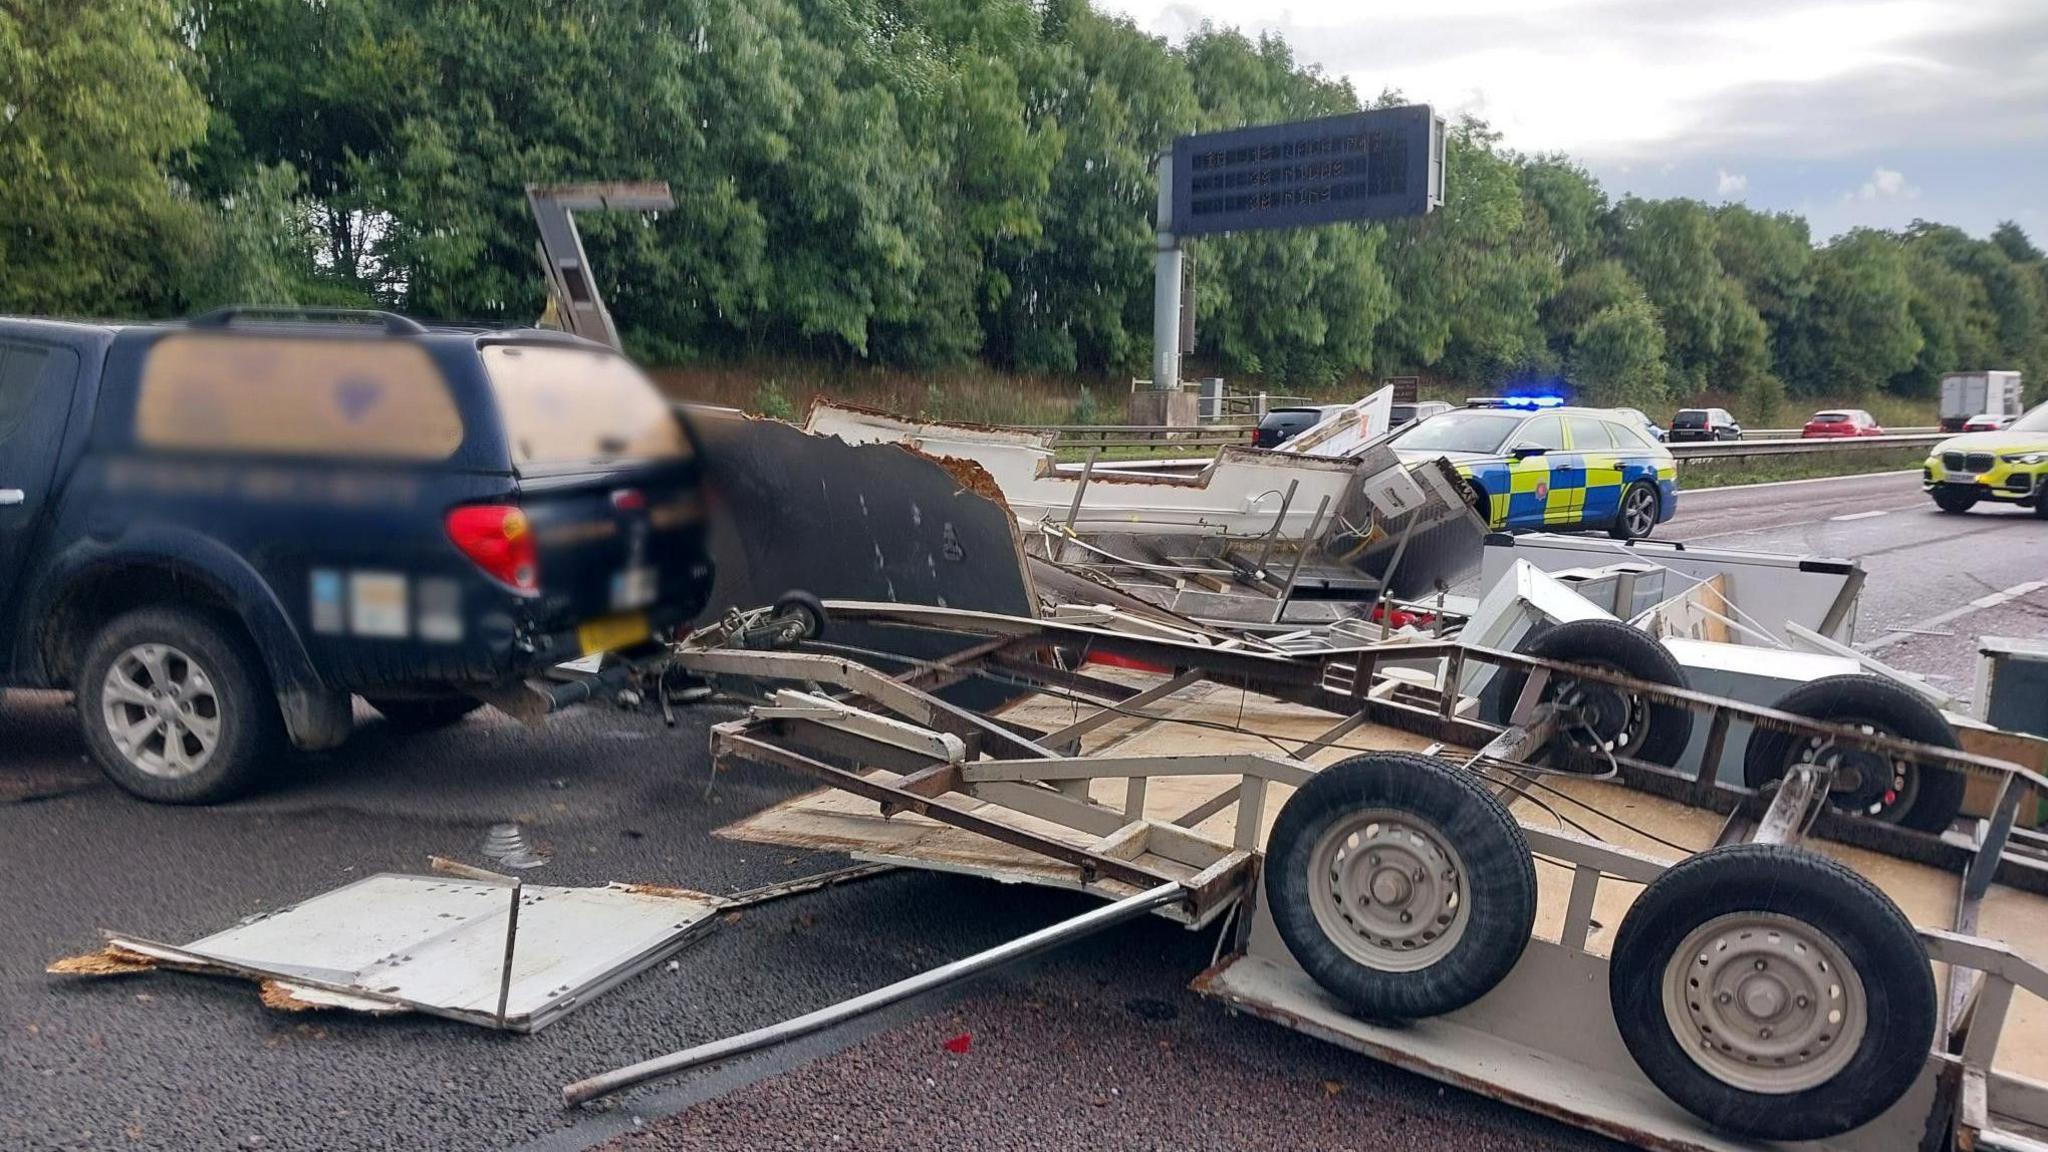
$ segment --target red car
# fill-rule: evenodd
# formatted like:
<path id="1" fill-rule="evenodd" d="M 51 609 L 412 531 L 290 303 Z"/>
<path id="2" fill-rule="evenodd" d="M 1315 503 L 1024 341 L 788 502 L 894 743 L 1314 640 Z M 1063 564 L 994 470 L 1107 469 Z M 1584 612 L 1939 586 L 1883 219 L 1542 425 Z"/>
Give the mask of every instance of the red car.
<path id="1" fill-rule="evenodd" d="M 1885 431 L 1866 410 L 1829 410 L 1817 413 L 1802 427 L 1801 438 L 1822 438 L 1884 435 Z"/>

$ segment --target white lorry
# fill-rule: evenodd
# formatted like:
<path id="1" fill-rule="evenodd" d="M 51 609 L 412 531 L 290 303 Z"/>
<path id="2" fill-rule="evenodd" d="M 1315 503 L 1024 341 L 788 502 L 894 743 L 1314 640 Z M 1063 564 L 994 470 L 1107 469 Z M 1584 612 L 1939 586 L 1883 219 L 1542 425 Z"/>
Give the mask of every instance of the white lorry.
<path id="1" fill-rule="evenodd" d="M 1940 429 L 1945 432 L 1959 432 L 1971 417 L 1980 415 L 2015 416 L 2024 411 L 2021 374 L 2016 371 L 1987 371 L 1983 372 L 1949 374 L 1942 378 L 1940 392 Z"/>

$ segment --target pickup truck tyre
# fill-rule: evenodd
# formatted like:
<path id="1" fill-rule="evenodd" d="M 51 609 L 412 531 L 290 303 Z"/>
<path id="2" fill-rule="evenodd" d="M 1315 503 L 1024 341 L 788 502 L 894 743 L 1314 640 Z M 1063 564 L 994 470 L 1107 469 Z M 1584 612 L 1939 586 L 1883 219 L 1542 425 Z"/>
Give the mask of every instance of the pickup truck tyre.
<path id="1" fill-rule="evenodd" d="M 83 736 L 104 771 L 119 787 L 141 798 L 162 803 L 198 804 L 224 801 L 241 794 L 258 781 L 281 743 L 283 724 L 265 668 L 251 644 L 210 615 L 173 607 L 148 607 L 123 614 L 102 627 L 89 644 L 77 677 L 76 694 Z"/>
<path id="2" fill-rule="evenodd" d="M 1272 828 L 1264 869 L 1266 898 L 1277 929 L 1294 959 L 1315 981 L 1368 1020 L 1429 1018 L 1465 1006 L 1495 987 L 1515 965 L 1528 944 L 1536 910 L 1536 878 L 1526 839 L 1504 805 L 1471 775 L 1431 756 L 1381 751 L 1357 756 L 1322 769 L 1290 797 Z"/>
<path id="3" fill-rule="evenodd" d="M 1926 1064 L 1936 1025 L 1936 995 L 1929 960 L 1910 921 L 1881 890 L 1847 866 L 1809 850 L 1781 844 L 1737 844 L 1709 850 L 1678 863 L 1646 887 L 1620 923 L 1608 968 L 1612 1012 L 1622 1039 L 1639 1067 L 1668 1097 L 1708 1122 L 1741 1136 L 1772 1140 L 1810 1141 L 1849 1132 L 1880 1115 L 1910 1089 Z"/>
<path id="4" fill-rule="evenodd" d="M 1932 494 L 1933 501 L 1941 511 L 1949 513 L 1963 513 L 1968 511 L 1979 501 L 1975 491 L 1951 489 L 1936 487 Z"/>
<path id="5" fill-rule="evenodd" d="M 1833 766 L 1837 774 L 1827 801 L 1839 811 L 1924 832 L 1940 834 L 1955 820 L 1963 803 L 1966 781 L 1960 773 L 1866 750 L 1834 745 L 1822 737 L 1760 730 L 1751 736 L 1744 758 L 1745 783 L 1758 790 L 1784 777 L 1797 764 L 1815 762 Z M 1846 674 L 1821 678 L 1794 688 L 1771 707 L 1826 723 L 1949 749 L 1961 747 L 1952 726 L 1928 700 L 1889 680 L 1869 674 Z"/>
<path id="6" fill-rule="evenodd" d="M 365 697 L 366 701 L 383 716 L 392 728 L 408 732 L 425 732 L 455 724 L 483 706 L 483 702 L 471 696 L 451 692 L 444 695 L 393 698 L 381 697 Z"/>

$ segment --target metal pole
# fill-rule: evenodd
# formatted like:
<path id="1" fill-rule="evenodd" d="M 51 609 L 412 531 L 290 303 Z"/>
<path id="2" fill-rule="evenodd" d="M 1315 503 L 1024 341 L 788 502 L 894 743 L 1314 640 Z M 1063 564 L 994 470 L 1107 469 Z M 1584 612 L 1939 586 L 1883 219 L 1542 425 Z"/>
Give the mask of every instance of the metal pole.
<path id="1" fill-rule="evenodd" d="M 1389 636 L 1391 627 L 1390 620 L 1393 609 L 1388 599 L 1392 585 L 1393 578 L 1404 555 L 1411 535 L 1419 516 L 1411 512 L 1388 566 L 1381 576 L 1378 602 L 1381 615 L 1381 637 L 1383 641 Z"/>
<path id="2" fill-rule="evenodd" d="M 1179 240 L 1172 232 L 1172 152 L 1168 150 L 1160 153 L 1157 169 L 1158 180 L 1155 255 L 1153 389 L 1178 388 L 1180 368 L 1181 305 L 1183 252 Z"/>
<path id="3" fill-rule="evenodd" d="M 1074 495 L 1065 521 L 1063 534 L 1049 559 L 1056 563 L 1062 561 L 1074 536 L 1074 529 L 1100 448 L 1090 450 L 1077 483 Z"/>
<path id="4" fill-rule="evenodd" d="M 662 1056 L 570 1084 L 563 1089 L 564 1105 L 577 1105 L 656 1079 L 726 1060 L 806 1036 L 944 986 L 1082 938 L 1183 899 L 1188 893 L 1178 882 L 1167 883 L 984 951 L 808 1014 L 733 1037 Z"/>
<path id="5" fill-rule="evenodd" d="M 1289 602 L 1307 553 L 1317 544 L 1319 530 L 1331 500 L 1327 494 L 1322 498 L 1309 528 L 1298 548 L 1286 580 L 1277 597 L 1271 623 L 1279 623 Z"/>

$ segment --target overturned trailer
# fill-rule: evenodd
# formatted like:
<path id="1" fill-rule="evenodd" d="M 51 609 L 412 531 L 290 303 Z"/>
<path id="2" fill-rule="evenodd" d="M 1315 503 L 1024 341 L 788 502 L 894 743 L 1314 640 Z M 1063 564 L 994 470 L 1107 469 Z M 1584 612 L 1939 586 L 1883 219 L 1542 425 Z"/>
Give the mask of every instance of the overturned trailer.
<path id="1" fill-rule="evenodd" d="M 724 833 L 751 841 L 842 850 L 864 859 L 1073 888 L 1200 927 L 1227 918 L 1225 958 L 1194 982 L 1200 993 L 1364 1053 L 1652 1148 L 1751 1150 L 1782 1139 L 1838 1150 L 2029 1147 L 2048 1127 L 2048 973 L 2027 957 L 2048 947 L 2048 841 L 2014 826 L 2020 803 L 2048 780 L 2006 761 L 1814 715 L 1746 705 L 1618 671 L 1611 647 L 1545 658 L 1432 639 L 1302 655 L 1232 650 L 1062 622 L 898 605 L 828 603 L 829 619 L 905 636 L 943 634 L 956 656 L 935 661 L 835 650 L 829 636 L 788 652 L 692 651 L 678 666 L 759 701 L 749 717 L 716 728 L 713 753 L 808 773 L 830 786 L 739 822 Z M 1828 802 L 1836 783 L 1870 770 L 1952 774 L 1985 781 L 1995 795 L 1990 816 L 1931 833 L 1873 819 Z M 1738 720 L 1755 732 L 1746 755 L 1774 762 L 1779 776 L 1763 789 L 1672 768 L 1673 729 L 1722 739 Z M 579 1101 L 766 1042 L 746 1036 L 571 1085 Z M 1459 686 L 1472 664 L 1487 664 L 1515 684 L 1507 722 L 1490 725 Z M 949 705 L 936 691 L 968 679 L 994 685 L 1007 702 L 984 712 Z M 1611 645 L 1625 624 L 1576 631 Z"/>
<path id="2" fill-rule="evenodd" d="M 834 588 L 882 588 L 827 602 L 828 631 L 786 651 L 701 642 L 673 650 L 663 672 L 753 703 L 748 718 L 716 727 L 713 753 L 811 774 L 829 787 L 746 818 L 722 833 L 755 842 L 843 851 L 863 860 L 1073 888 L 1113 902 L 1074 931 L 1153 911 L 1196 927 L 1227 922 L 1225 956 L 1194 984 L 1205 995 L 1377 1057 L 1653 1148 L 1752 1149 L 1789 1139 L 1832 1150 L 2028 1146 L 2048 1129 L 2048 974 L 2029 957 L 2048 953 L 2048 842 L 2017 819 L 2043 788 L 2040 742 L 1961 728 L 1900 703 L 1896 683 L 1861 671 L 1819 680 L 1829 691 L 1746 701 L 1696 689 L 1698 671 L 1725 649 L 1774 656 L 1806 633 L 1837 644 L 1852 622 L 1857 572 L 1744 557 L 1565 555 L 1572 543 L 1535 541 L 1508 565 L 1563 610 L 1474 616 L 1462 635 L 1362 643 L 1335 629 L 1304 651 L 1133 595 L 1139 565 L 1073 561 L 1074 548 L 1137 522 L 1185 587 L 1191 542 L 1214 542 L 1217 556 L 1319 537 L 1269 475 L 1271 453 L 1219 458 L 1202 484 L 1142 487 L 1138 501 L 1023 435 L 841 415 L 829 453 L 872 453 L 922 494 L 905 507 L 895 480 L 876 486 L 853 457 L 823 469 L 819 531 L 865 534 L 807 569 Z M 578 1082 L 566 1094 L 578 1101 L 772 1041 L 752 1035 Z M 954 597 L 983 581 L 944 579 L 949 533 L 954 552 L 995 553 L 1000 592 L 1025 610 L 966 611 Z M 1360 493 L 1384 470 L 1304 460 L 1320 504 Z M 819 477 L 795 467 L 756 500 L 802 499 Z M 904 541 L 876 538 L 875 517 L 911 519 Z M 892 574 L 919 565 L 941 582 L 911 591 Z M 950 529 L 924 527 L 931 507 L 955 507 Z M 815 465 L 810 436 L 783 447 Z M 884 989 L 850 1003 L 857 1010 L 903 992 Z M 1047 946 L 1042 932 L 1003 953 Z"/>

